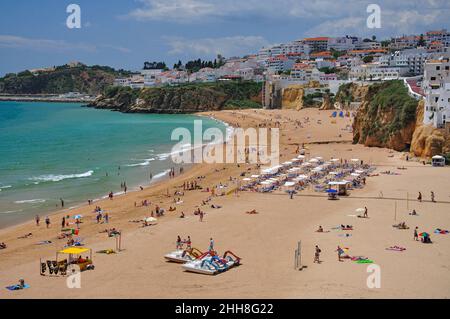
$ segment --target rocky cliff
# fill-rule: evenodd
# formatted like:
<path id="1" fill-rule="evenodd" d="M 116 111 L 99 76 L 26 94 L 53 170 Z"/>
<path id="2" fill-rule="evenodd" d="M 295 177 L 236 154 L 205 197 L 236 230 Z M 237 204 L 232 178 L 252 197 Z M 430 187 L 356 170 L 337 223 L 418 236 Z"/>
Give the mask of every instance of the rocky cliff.
<path id="1" fill-rule="evenodd" d="M 363 144 L 367 146 L 385 147 L 400 151 L 409 151 L 419 157 L 430 157 L 437 154 L 442 154 L 450 151 L 449 138 L 443 131 L 430 126 L 423 125 L 423 116 L 424 100 L 418 101 L 409 96 L 406 88 L 401 81 L 390 81 L 367 86 L 362 86 L 358 89 L 356 84 L 346 84 L 340 95 L 340 103 L 352 102 L 359 99 L 361 103 L 353 123 L 353 129 L 354 135 L 353 142 Z"/>
<path id="2" fill-rule="evenodd" d="M 124 87 L 110 87 L 89 106 L 97 108 L 114 109 L 122 112 L 133 113 L 188 113 L 226 109 L 247 108 L 256 108 L 261 107 L 261 92 L 262 84 L 248 81 L 242 82 L 207 83 L 199 84 L 192 84 L 175 87 L 147 88 L 141 89 L 132 89 Z"/>
<path id="3" fill-rule="evenodd" d="M 367 146 L 385 147 L 400 151 L 404 151 L 409 150 L 416 125 L 416 111 L 418 106 L 418 102 L 407 94 L 407 90 L 401 81 L 390 81 L 374 84 L 364 89 L 365 94 L 361 95 L 361 104 L 354 119 L 353 128 L 354 135 L 353 142 L 363 144 Z"/>
<path id="4" fill-rule="evenodd" d="M 288 87 L 283 89 L 282 90 L 282 99 L 281 103 L 283 109 L 294 109 L 299 110 L 304 107 L 303 106 L 304 89 L 302 85 L 292 85 Z"/>
<path id="5" fill-rule="evenodd" d="M 411 151 L 415 156 L 422 157 L 431 157 L 435 155 L 445 154 L 450 152 L 450 139 L 447 135 L 444 130 L 436 128 L 430 125 L 423 125 L 424 107 L 424 102 L 423 100 L 419 102 L 416 114 L 416 127 L 412 137 L 411 147 Z"/>

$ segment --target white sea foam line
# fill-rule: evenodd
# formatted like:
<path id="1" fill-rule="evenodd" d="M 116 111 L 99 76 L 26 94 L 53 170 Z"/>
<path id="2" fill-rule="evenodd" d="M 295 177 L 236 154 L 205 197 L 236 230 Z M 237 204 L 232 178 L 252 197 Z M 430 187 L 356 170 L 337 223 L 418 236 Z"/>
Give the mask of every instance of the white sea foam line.
<path id="1" fill-rule="evenodd" d="M 12 210 L 14 211 L 10 211 L 0 212 L 0 214 L 8 214 L 21 212 L 24 210 Z"/>
<path id="2" fill-rule="evenodd" d="M 43 203 L 47 201 L 44 199 L 32 199 L 30 200 L 22 200 L 16 201 L 13 203 L 20 204 L 26 204 L 39 203 Z"/>
<path id="3" fill-rule="evenodd" d="M 12 185 L 6 185 L 4 186 L 0 186 L 0 190 L 5 189 L 12 188 Z"/>
<path id="4" fill-rule="evenodd" d="M 43 175 L 35 177 L 29 178 L 29 180 L 36 181 L 35 184 L 39 183 L 40 182 L 46 182 L 50 181 L 55 182 L 61 181 L 67 179 L 82 178 L 91 176 L 94 172 L 93 170 L 89 170 L 89 171 L 79 174 L 58 175 L 48 174 L 50 175 Z"/>

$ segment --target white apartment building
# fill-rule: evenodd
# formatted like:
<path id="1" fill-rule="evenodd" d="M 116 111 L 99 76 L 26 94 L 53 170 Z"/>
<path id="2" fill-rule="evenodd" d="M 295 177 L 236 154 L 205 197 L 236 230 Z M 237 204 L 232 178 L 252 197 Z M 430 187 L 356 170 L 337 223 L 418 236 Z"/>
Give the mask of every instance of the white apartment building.
<path id="1" fill-rule="evenodd" d="M 329 38 L 328 43 L 328 49 L 330 50 L 332 49 L 338 51 L 346 51 L 355 49 L 356 45 L 361 42 L 363 42 L 361 38 L 349 36 L 344 36 L 346 37 L 341 37 Z"/>
<path id="2" fill-rule="evenodd" d="M 450 123 L 450 54 L 440 55 L 438 58 L 432 58 L 425 63 L 424 79 L 422 84 L 425 96 L 424 124 L 430 124 L 438 128 L 444 127 L 446 123 Z"/>
<path id="3" fill-rule="evenodd" d="M 406 74 L 408 70 L 404 67 L 397 67 L 381 66 L 378 61 L 375 63 L 362 64 L 352 68 L 349 73 L 349 78 L 353 80 L 362 80 L 381 81 L 398 79 Z"/>
<path id="4" fill-rule="evenodd" d="M 144 80 L 144 86 L 147 87 L 151 87 L 156 85 L 157 83 L 157 77 L 164 71 L 161 69 L 144 69 L 142 70 L 141 71 L 141 75 L 143 76 Z"/>
<path id="5" fill-rule="evenodd" d="M 414 75 L 418 75 L 423 74 L 425 62 L 430 55 L 425 48 L 420 48 L 416 49 L 406 49 L 402 51 L 397 51 L 392 54 L 388 54 L 384 55 L 379 58 L 380 65 L 385 67 L 389 66 L 394 67 L 407 67 L 410 74 Z"/>
<path id="6" fill-rule="evenodd" d="M 381 43 L 376 41 L 371 41 L 363 42 L 365 41 L 361 41 L 357 43 L 356 42 L 355 49 L 358 50 L 368 50 L 381 49 Z"/>
<path id="7" fill-rule="evenodd" d="M 432 43 L 439 42 L 445 47 L 449 47 L 450 45 L 450 33 L 445 29 L 441 29 L 443 30 L 432 31 L 428 31 L 426 34 L 426 39 L 427 45 L 431 45 Z"/>
<path id="8" fill-rule="evenodd" d="M 279 56 L 272 57 L 268 59 L 266 64 L 269 72 L 274 73 L 285 71 L 291 69 L 294 63 L 294 61 L 290 59 L 289 59 L 284 55 L 277 55 Z"/>

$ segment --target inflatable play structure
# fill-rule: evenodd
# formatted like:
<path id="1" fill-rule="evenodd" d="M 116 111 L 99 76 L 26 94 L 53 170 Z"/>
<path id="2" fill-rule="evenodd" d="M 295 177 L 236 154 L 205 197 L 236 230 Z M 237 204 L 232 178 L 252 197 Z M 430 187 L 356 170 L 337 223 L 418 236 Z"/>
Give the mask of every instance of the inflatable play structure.
<path id="1" fill-rule="evenodd" d="M 199 249 L 195 248 L 190 248 L 192 249 L 177 250 L 165 255 L 164 258 L 168 261 L 178 263 L 184 263 L 195 260 L 195 259 L 204 257 L 205 253 L 201 252 Z"/>
<path id="2" fill-rule="evenodd" d="M 209 275 L 215 275 L 223 272 L 228 270 L 233 267 L 240 265 L 241 258 L 240 258 L 230 251 L 224 253 L 223 258 L 214 252 L 209 252 L 205 253 L 203 257 L 187 262 L 182 266 L 185 271 Z"/>

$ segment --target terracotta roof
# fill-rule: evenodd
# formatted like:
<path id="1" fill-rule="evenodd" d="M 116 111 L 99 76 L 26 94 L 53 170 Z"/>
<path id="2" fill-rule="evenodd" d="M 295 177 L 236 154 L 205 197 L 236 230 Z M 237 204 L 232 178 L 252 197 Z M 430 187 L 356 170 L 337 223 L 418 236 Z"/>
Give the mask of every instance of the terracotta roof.
<path id="1" fill-rule="evenodd" d="M 314 37 L 312 38 L 305 38 L 304 41 L 328 41 L 329 37 Z"/>

